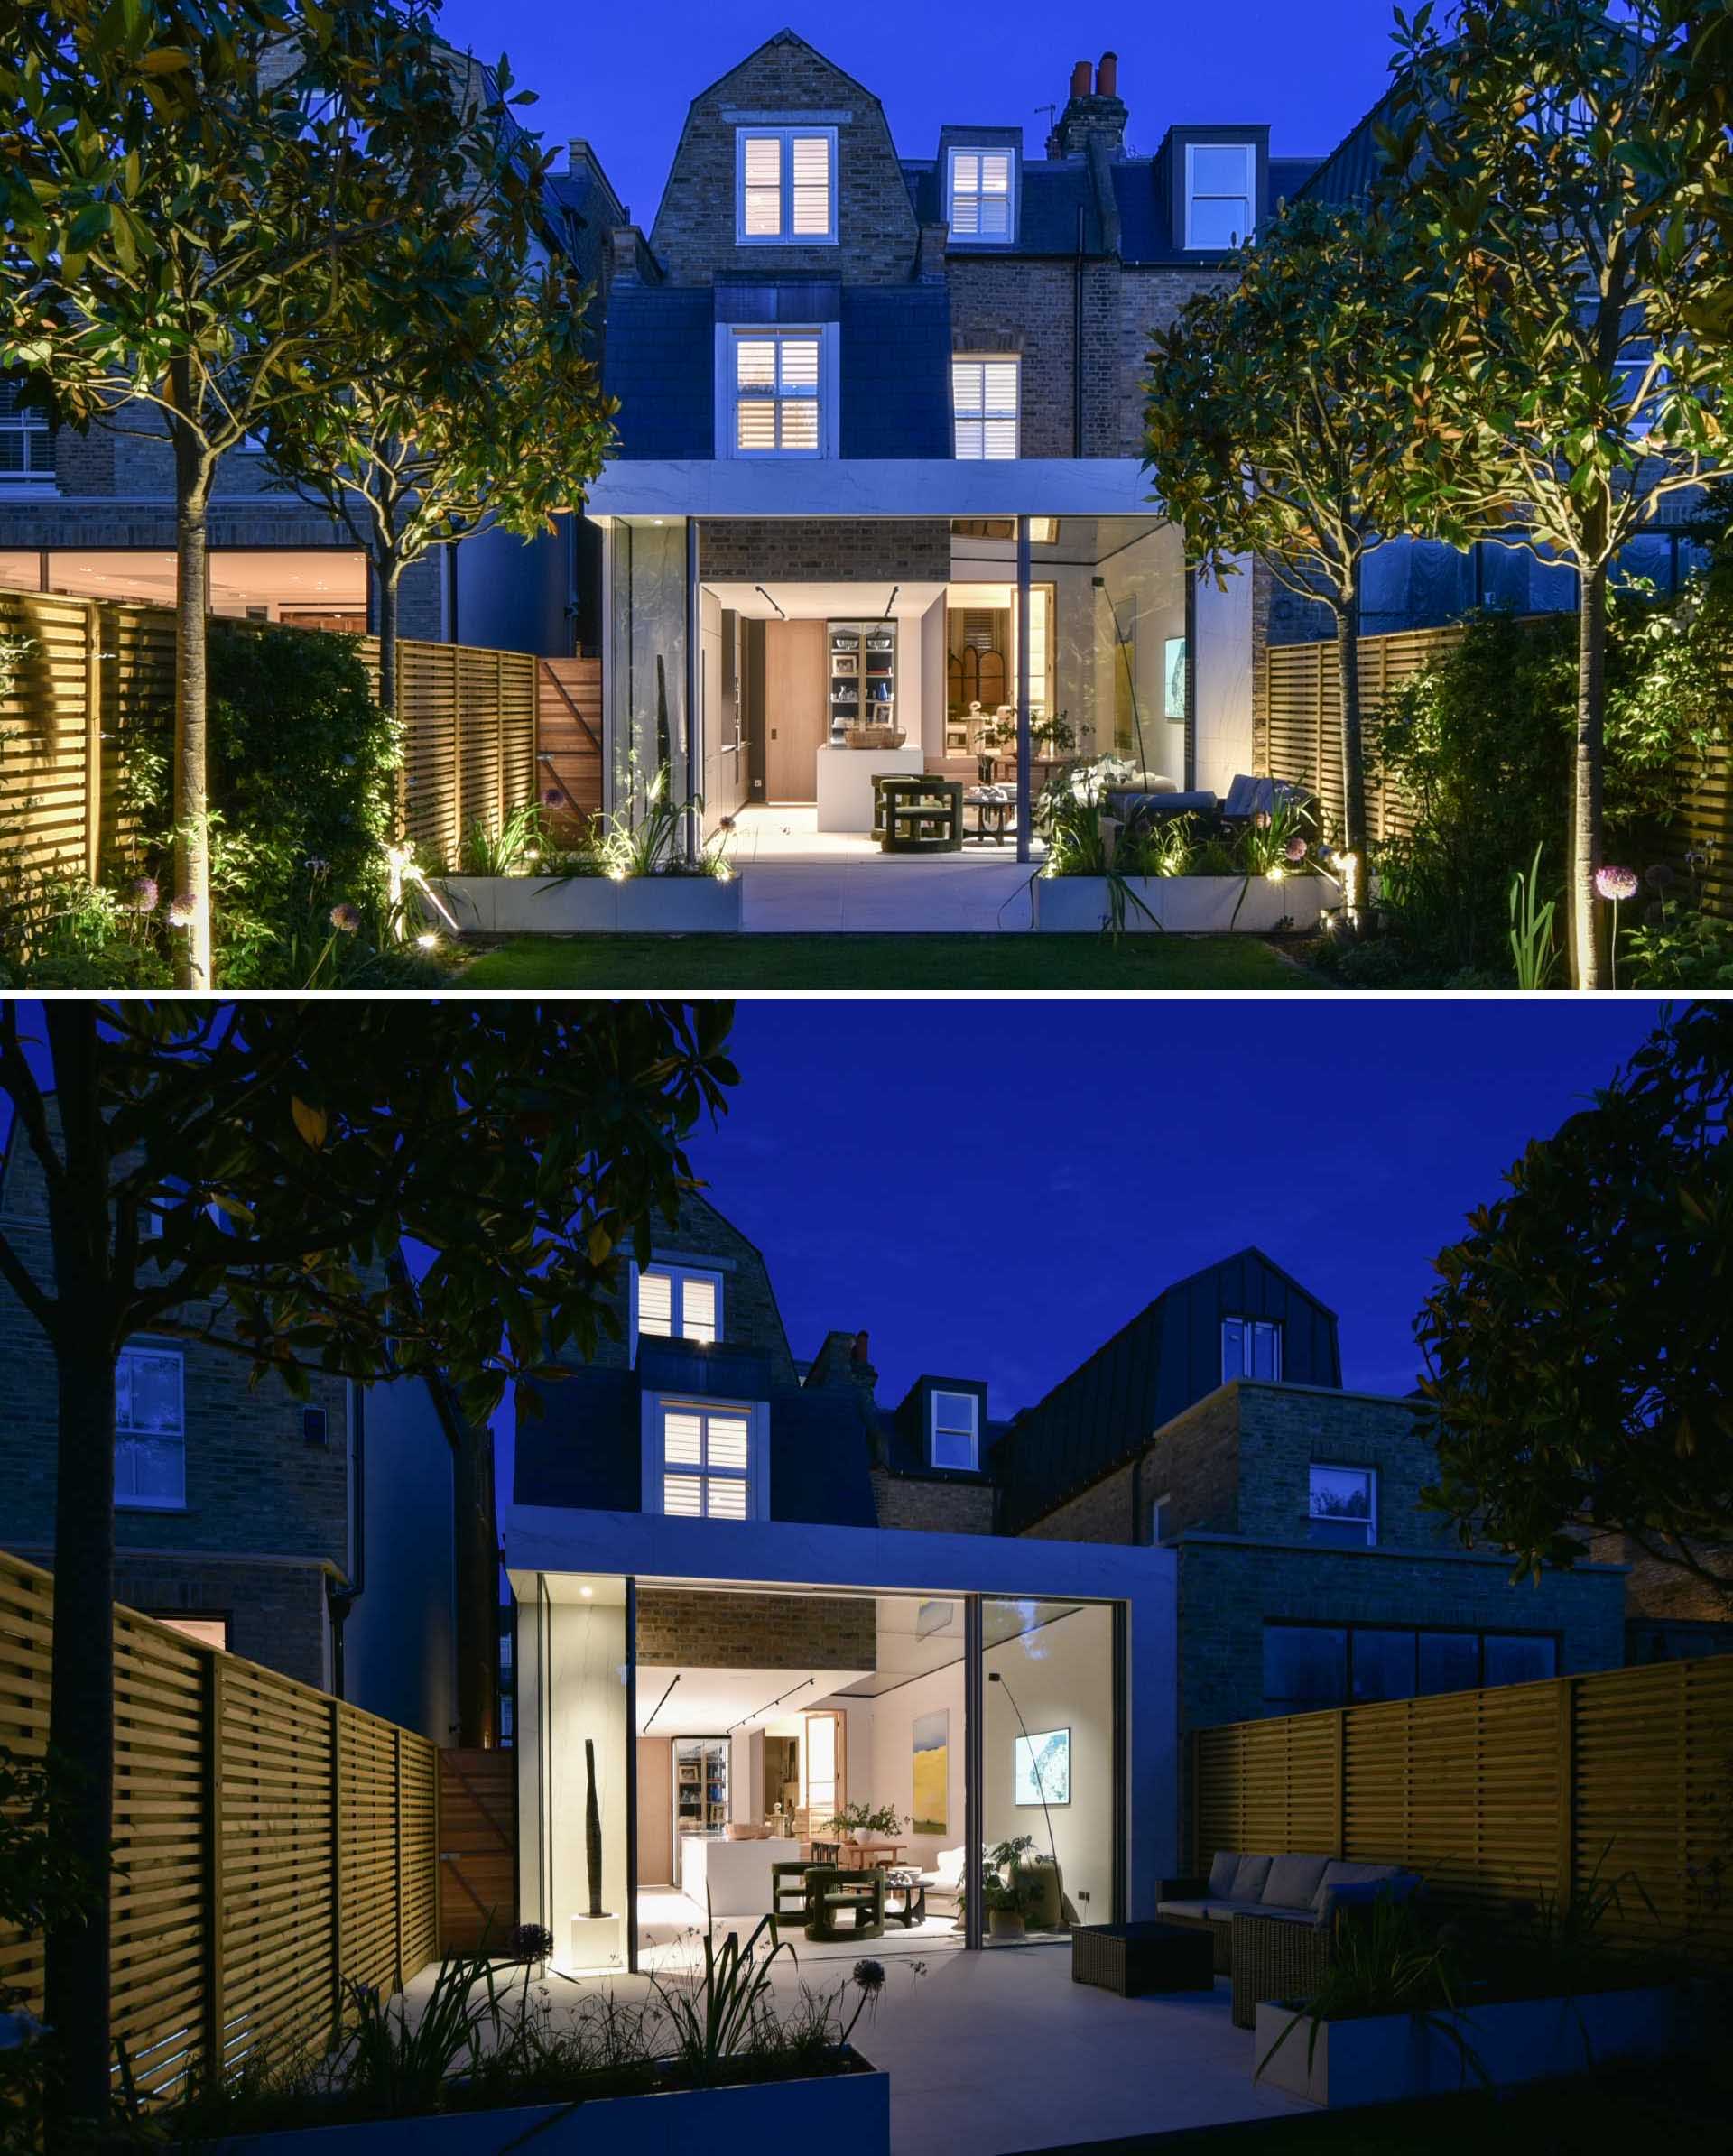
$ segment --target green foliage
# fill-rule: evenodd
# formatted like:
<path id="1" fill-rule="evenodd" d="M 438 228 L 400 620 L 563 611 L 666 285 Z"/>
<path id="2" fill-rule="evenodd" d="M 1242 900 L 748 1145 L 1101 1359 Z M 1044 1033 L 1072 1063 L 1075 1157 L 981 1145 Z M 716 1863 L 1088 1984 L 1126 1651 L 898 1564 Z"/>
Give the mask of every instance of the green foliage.
<path id="1" fill-rule="evenodd" d="M 869 1833 L 886 1837 L 895 1837 L 909 1823 L 906 1817 L 889 1805 L 872 1807 L 861 1800 L 845 1806 L 825 1823 L 825 1837 L 846 1830 L 854 1833 Z"/>
<path id="2" fill-rule="evenodd" d="M 1510 944 L 1517 986 L 1528 992 L 1547 987 L 1557 958 L 1552 932 L 1555 901 L 1540 902 L 1542 847 L 1538 846 L 1527 874 L 1519 871 L 1513 881 L 1509 895 Z"/>
<path id="3" fill-rule="evenodd" d="M 102 1889 L 90 1867 L 52 1834 L 51 1817 L 77 1771 L 53 1754 L 47 1761 L 23 1760 L 0 1745 L 0 1920 L 14 1939 L 39 1939 L 51 1924 L 79 1924 L 99 1899 Z M 24 1996 L 0 1980 L 0 2147 L 29 2151 L 42 2146 L 49 2084 L 56 2060 L 52 2039 L 25 2005 Z"/>
<path id="4" fill-rule="evenodd" d="M 1621 943 L 1630 986 L 1652 990 L 1733 988 L 1733 924 L 1701 911 L 1688 902 L 1663 899 L 1651 902 L 1644 924 L 1629 930 Z"/>
<path id="5" fill-rule="evenodd" d="M 510 812 L 496 835 L 481 819 L 473 820 L 464 837 L 459 856 L 459 874 L 471 876 L 503 876 L 533 873 L 539 865 L 546 842 L 540 802 L 531 801 Z"/>
<path id="6" fill-rule="evenodd" d="M 1433 1261 L 1439 1281 L 1414 1328 L 1429 1369 L 1421 1384 L 1438 1477 L 1422 1496 L 1469 1544 L 1478 1541 L 1511 1552 L 1518 1576 L 1579 1561 L 1596 1531 L 1627 1535 L 1646 1553 L 1726 1592 L 1733 1583 L 1703 1552 L 1733 1542 L 1733 1353 L 1724 1283 L 1733 1276 L 1733 1148 L 1726 1137 L 1733 1092 L 1733 1005 L 1720 1002 L 1671 1013 L 1622 1071 L 1551 1138 L 1534 1141 L 1506 1173 L 1507 1194 L 1469 1215 L 1467 1234 Z"/>

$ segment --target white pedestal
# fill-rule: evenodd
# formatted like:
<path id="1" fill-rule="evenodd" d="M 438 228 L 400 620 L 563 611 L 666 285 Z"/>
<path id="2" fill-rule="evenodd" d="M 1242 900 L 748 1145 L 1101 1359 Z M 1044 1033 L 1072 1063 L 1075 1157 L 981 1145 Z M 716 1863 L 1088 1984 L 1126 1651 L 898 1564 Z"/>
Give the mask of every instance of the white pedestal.
<path id="1" fill-rule="evenodd" d="M 570 1966 L 577 1971 L 624 1967 L 626 1962 L 624 1920 L 620 1915 L 605 1914 L 596 1917 L 574 1916 L 570 1921 Z"/>
<path id="2" fill-rule="evenodd" d="M 869 832 L 873 823 L 873 777 L 890 773 L 923 775 L 927 764 L 923 752 L 917 746 L 879 750 L 836 749 L 825 745 L 817 750 L 816 819 L 818 830 Z"/>

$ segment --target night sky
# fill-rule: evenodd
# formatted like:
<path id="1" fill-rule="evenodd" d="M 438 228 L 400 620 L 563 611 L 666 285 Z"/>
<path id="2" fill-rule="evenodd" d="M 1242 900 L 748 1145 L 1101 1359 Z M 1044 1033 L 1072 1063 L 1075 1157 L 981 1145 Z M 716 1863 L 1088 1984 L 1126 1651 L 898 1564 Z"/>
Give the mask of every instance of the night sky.
<path id="1" fill-rule="evenodd" d="M 1501 1194 L 1500 1176 L 1531 1136 L 1550 1133 L 1608 1077 L 1652 1027 L 1658 1006 L 1644 1001 L 1280 1000 L 756 1002 L 739 1005 L 734 1044 L 743 1079 L 724 1124 L 692 1147 L 710 1197 L 765 1254 L 796 1357 L 813 1356 L 826 1330 L 867 1328 L 882 1401 L 893 1405 L 920 1372 L 987 1378 L 995 1416 L 1031 1403 L 1171 1282 L 1256 1243 L 1339 1313 L 1346 1383 L 1370 1391 L 1406 1391 L 1417 1370 L 1412 1320 L 1431 1283 L 1430 1259 L 1460 1234 L 1466 1211 Z"/>
<path id="2" fill-rule="evenodd" d="M 1321 154 L 1333 147 L 1382 94 L 1390 54 L 1391 0 L 1309 0 L 1304 7 L 1247 0 L 1232 8 L 1061 7 L 1022 0 L 879 0 L 872 6 L 718 4 L 719 0 L 651 0 L 609 8 L 552 5 L 551 0 L 445 0 L 440 17 L 443 35 L 489 61 L 506 52 L 520 86 L 537 91 L 539 102 L 518 115 L 551 145 L 586 136 L 635 220 L 649 230 L 689 101 L 778 30 L 790 26 L 879 97 L 902 155 L 932 156 L 941 121 L 1024 125 L 1027 154 L 1040 156 L 1048 118 L 1035 108 L 1065 98 L 1072 62 L 1114 49 L 1120 55 L 1120 93 L 1129 106 L 1128 147 L 1146 155 L 1173 122 L 1268 122 L 1276 154 Z"/>

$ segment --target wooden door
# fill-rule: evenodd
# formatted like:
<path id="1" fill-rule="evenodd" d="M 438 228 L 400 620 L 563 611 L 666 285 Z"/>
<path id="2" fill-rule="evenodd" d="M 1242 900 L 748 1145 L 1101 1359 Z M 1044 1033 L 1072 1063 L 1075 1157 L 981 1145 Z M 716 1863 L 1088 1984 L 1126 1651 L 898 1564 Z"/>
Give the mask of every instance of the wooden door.
<path id="1" fill-rule="evenodd" d="M 637 1738 L 638 1838 L 637 1842 L 638 1885 L 672 1885 L 674 1879 L 672 1825 L 672 1739 L 650 1735 Z"/>
<path id="2" fill-rule="evenodd" d="M 491 1951 L 502 1951 L 505 1936 L 517 1921 L 515 1752 L 444 1749 L 439 1753 L 440 1798 L 439 1944 L 441 1954 L 475 1952 L 486 1942 Z"/>
<path id="3" fill-rule="evenodd" d="M 828 632 L 824 622 L 790 621 L 765 624 L 764 710 L 765 789 L 769 800 L 809 803 L 816 799 L 816 753 L 826 730 Z"/>

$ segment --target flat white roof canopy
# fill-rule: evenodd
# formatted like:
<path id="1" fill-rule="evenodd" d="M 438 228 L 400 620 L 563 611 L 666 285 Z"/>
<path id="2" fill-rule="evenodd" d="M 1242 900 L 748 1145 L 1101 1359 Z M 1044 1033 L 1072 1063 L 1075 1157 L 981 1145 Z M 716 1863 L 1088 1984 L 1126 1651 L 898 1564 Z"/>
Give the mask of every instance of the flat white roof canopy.
<path id="1" fill-rule="evenodd" d="M 584 505 L 590 516 L 726 517 L 730 516 L 932 516 L 971 518 L 1027 514 L 1114 516 L 1157 514 L 1148 475 L 1136 458 L 879 460 L 814 458 L 811 459 L 615 460 L 593 482 Z"/>

